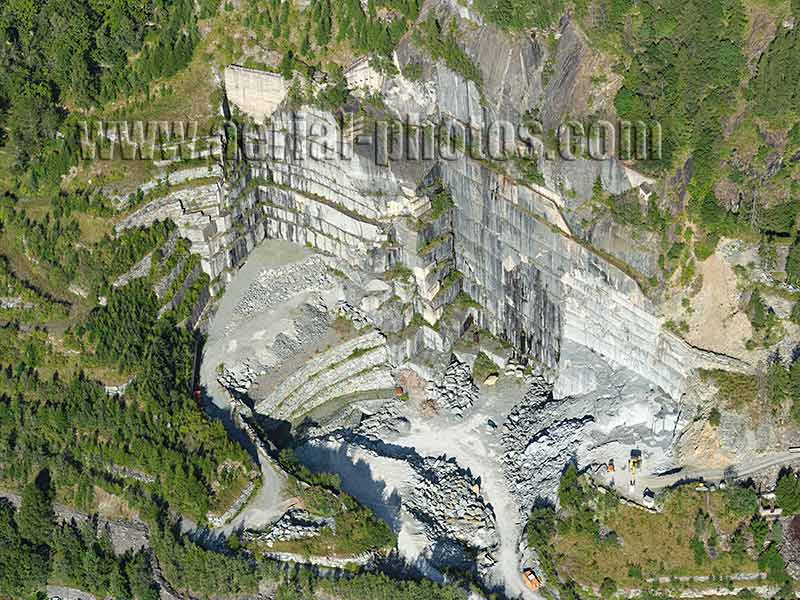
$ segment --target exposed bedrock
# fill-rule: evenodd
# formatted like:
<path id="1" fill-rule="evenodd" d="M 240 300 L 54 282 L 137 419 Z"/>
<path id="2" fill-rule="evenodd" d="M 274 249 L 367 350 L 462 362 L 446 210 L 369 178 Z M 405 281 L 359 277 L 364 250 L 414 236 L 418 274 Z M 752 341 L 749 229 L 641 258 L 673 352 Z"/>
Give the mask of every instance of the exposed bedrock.
<path id="1" fill-rule="evenodd" d="M 464 277 L 463 288 L 486 309 L 481 314 L 483 326 L 550 367 L 558 366 L 564 341 L 572 341 L 610 359 L 615 364 L 624 365 L 678 399 L 685 390 L 686 378 L 694 367 L 732 365 L 723 358 L 697 352 L 676 336 L 662 329 L 662 319 L 631 277 L 545 218 L 554 207 L 549 198 L 466 159 L 442 164 L 441 173 L 451 190 L 456 205 L 453 227 L 457 268 Z"/>
<path id="2" fill-rule="evenodd" d="M 213 280 L 218 278 L 227 279 L 232 269 L 240 265 L 243 260 L 265 236 L 260 211 L 255 211 L 254 198 L 245 188 L 246 180 L 233 178 L 227 180 L 219 164 L 203 169 L 188 169 L 171 174 L 168 181 L 178 189 L 165 188 L 162 193 L 156 194 L 115 226 L 115 232 L 119 233 L 127 228 L 148 226 L 158 220 L 171 219 L 178 227 L 178 235 L 191 241 L 191 252 L 200 255 L 202 268 Z M 208 178 L 217 180 L 209 184 Z"/>
<path id="3" fill-rule="evenodd" d="M 279 74 L 244 67 L 236 65 L 230 65 L 224 71 L 225 90 L 229 100 L 242 109 L 246 114 L 250 114 L 259 122 L 263 122 L 265 118 L 272 114 L 288 93 L 288 84 Z"/>
<path id="4" fill-rule="evenodd" d="M 243 537 L 245 541 L 256 541 L 271 546 L 274 542 L 306 539 L 318 536 L 327 527 L 335 533 L 336 527 L 335 519 L 315 517 L 302 509 L 290 509 L 265 532 L 246 531 Z"/>

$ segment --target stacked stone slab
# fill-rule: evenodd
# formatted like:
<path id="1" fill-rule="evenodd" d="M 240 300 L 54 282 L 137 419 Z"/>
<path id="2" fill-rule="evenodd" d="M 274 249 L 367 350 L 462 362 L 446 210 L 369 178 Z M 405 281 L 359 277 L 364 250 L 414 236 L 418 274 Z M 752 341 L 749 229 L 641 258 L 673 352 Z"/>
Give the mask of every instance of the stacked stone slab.
<path id="1" fill-rule="evenodd" d="M 504 474 L 512 493 L 518 500 L 521 507 L 530 508 L 540 498 L 554 499 L 564 464 L 573 458 L 573 454 L 565 455 L 565 450 L 574 453 L 581 443 L 587 443 L 590 439 L 590 427 L 594 419 L 590 408 L 580 404 L 571 404 L 567 401 L 557 401 L 552 398 L 552 387 L 539 377 L 529 379 L 529 389 L 522 401 L 513 409 L 502 426 L 503 430 L 502 442 L 505 452 L 502 458 Z"/>
<path id="2" fill-rule="evenodd" d="M 387 238 L 380 225 L 361 218 L 356 214 L 349 213 L 318 198 L 313 198 L 296 191 L 269 186 L 259 186 L 255 192 L 257 200 L 262 207 L 265 219 L 265 233 L 268 238 L 283 239 L 304 245 L 308 244 L 325 252 L 345 259 L 349 262 L 358 263 L 367 251 L 385 242 Z"/>
<path id="3" fill-rule="evenodd" d="M 409 212 L 409 199 L 404 192 L 402 182 L 388 165 L 382 165 L 372 152 L 354 144 L 354 140 L 345 138 L 341 127 L 330 113 L 309 108 L 300 113 L 279 111 L 273 115 L 273 127 L 284 135 L 274 135 L 272 152 L 268 153 L 263 167 L 253 166 L 254 175 L 265 175 L 268 168 L 275 184 L 296 190 L 310 197 L 320 198 L 366 220 L 377 221 Z M 328 132 L 324 137 L 314 132 Z"/>
<path id="4" fill-rule="evenodd" d="M 444 457 L 422 459 L 420 466 L 415 469 L 414 492 L 404 498 L 405 508 L 424 525 L 429 539 L 433 540 L 431 557 L 435 564 L 466 568 L 475 567 L 480 571 L 494 563 L 491 554 L 498 542 L 493 510 L 485 501 L 480 492 L 480 483 L 469 471 L 459 467 L 455 460 Z"/>

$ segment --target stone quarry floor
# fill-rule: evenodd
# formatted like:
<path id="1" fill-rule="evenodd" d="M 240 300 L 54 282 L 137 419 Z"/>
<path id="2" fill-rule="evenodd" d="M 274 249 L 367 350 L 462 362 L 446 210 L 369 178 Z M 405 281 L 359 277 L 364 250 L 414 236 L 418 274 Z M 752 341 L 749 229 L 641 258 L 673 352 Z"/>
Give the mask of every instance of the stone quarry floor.
<path id="1" fill-rule="evenodd" d="M 328 286 L 281 290 L 277 297 L 265 300 L 254 291 L 260 282 L 281 270 L 315 261 L 313 251 L 284 241 L 268 240 L 257 247 L 227 287 L 208 326 L 208 335 L 200 371 L 200 382 L 205 392 L 205 406 L 210 415 L 220 419 L 231 434 L 247 447 L 248 441 L 231 417 L 230 395 L 218 381 L 218 366 L 248 365 L 247 395 L 256 403 L 281 379 L 290 375 L 314 354 L 343 341 L 332 327 L 317 331 L 281 357 L 276 356 L 273 347 L 280 336 L 295 335 L 303 307 L 324 295 L 326 305 L 331 306 L 340 290 Z M 476 403 L 465 411 L 463 419 L 451 414 L 434 414 L 413 402 L 405 403 L 402 410 L 409 423 L 408 428 L 387 438 L 390 443 L 413 449 L 421 456 L 453 458 L 480 480 L 481 496 L 493 508 L 499 544 L 494 555 L 497 562 L 489 573 L 488 582 L 504 590 L 509 597 L 537 597 L 522 584 L 520 546 L 526 520 L 504 474 L 503 424 L 516 405 L 522 401 L 527 389 L 526 381 L 511 375 L 502 375 L 495 386 L 481 385 Z M 598 464 L 612 457 L 618 466 L 626 464 L 629 451 L 651 438 L 649 416 L 638 414 L 643 405 L 638 400 L 652 396 L 646 385 L 631 375 L 608 369 L 605 364 L 595 364 L 596 358 L 573 352 L 571 368 L 583 376 L 574 380 L 570 392 L 579 394 L 571 405 L 583 405 L 586 413 L 594 415 L 602 435 L 581 441 L 585 459 Z M 438 573 L 421 558 L 428 542 L 418 523 L 402 510 L 401 498 L 414 476 L 404 463 L 357 450 L 350 452 L 334 450 L 316 458 L 311 454 L 304 455 L 310 466 L 340 474 L 344 489 L 375 510 L 398 534 L 399 551 L 435 580 Z M 281 472 L 266 461 L 261 461 L 262 487 L 232 521 L 214 532 L 225 534 L 237 528 L 264 528 L 279 518 L 291 504 L 283 492 L 285 480 Z M 655 477 L 651 470 L 664 466 L 657 458 L 666 440 L 648 440 L 653 460 L 646 461 L 631 499 L 640 501 L 645 485 L 655 489 L 675 482 Z M 620 492 L 627 495 L 627 472 L 618 472 L 613 480 Z M 579 389 L 588 374 L 596 389 Z M 620 399 L 615 409 L 608 409 L 610 393 Z M 285 276 L 290 289 L 297 273 Z"/>
<path id="2" fill-rule="evenodd" d="M 322 294 L 330 307 L 339 291 L 333 288 L 295 290 L 261 306 L 253 300 L 253 285 L 268 272 L 314 260 L 312 250 L 282 241 L 268 240 L 257 247 L 227 287 L 210 322 L 200 373 L 207 413 L 221 420 L 233 437 L 248 447 L 248 439 L 232 420 L 230 395 L 218 381 L 218 366 L 256 365 L 246 389 L 250 399 L 257 402 L 281 379 L 290 375 L 315 354 L 344 340 L 331 326 L 317 332 L 278 360 L 271 348 L 281 334 L 295 334 L 302 307 Z M 460 418 L 452 414 L 436 414 L 412 401 L 403 403 L 402 414 L 408 421 L 408 428 L 387 434 L 387 443 L 413 449 L 421 456 L 453 458 L 480 480 L 480 494 L 493 510 L 499 543 L 487 582 L 515 598 L 539 597 L 522 584 L 520 544 L 526 520 L 504 474 L 503 423 L 527 393 L 526 381 L 513 375 L 501 375 L 495 386 L 480 385 L 478 399 Z M 612 475 L 598 469 L 597 479 L 616 486 L 619 492 L 639 502 L 645 486 L 655 491 L 687 478 L 722 479 L 722 469 L 685 468 L 682 472 L 658 476 L 670 464 L 665 454 L 669 446 L 671 426 L 663 416 L 653 417 L 662 401 L 643 380 L 624 370 L 612 369 L 595 357 L 573 350 L 569 366 L 577 376 L 568 379 L 569 413 L 593 415 L 595 425 L 580 442 L 582 467 L 614 459 L 618 472 Z M 400 553 L 434 580 L 441 575 L 422 558 L 428 542 L 420 524 L 403 511 L 401 497 L 415 479 L 409 464 L 353 448 L 328 448 L 322 453 L 297 453 L 311 467 L 340 474 L 344 489 L 371 508 L 397 532 Z M 262 487 L 232 521 L 214 532 L 224 534 L 239 528 L 261 529 L 278 519 L 293 502 L 285 498 L 285 476 L 269 462 L 261 461 Z M 761 457 L 736 467 L 740 475 L 798 461 L 798 454 L 783 453 Z M 627 459 L 632 448 L 644 448 L 646 458 L 632 494 L 628 488 Z M 267 371 L 257 371 L 272 361 Z"/>
<path id="3" fill-rule="evenodd" d="M 493 508 L 500 545 L 495 554 L 497 562 L 486 582 L 504 590 L 508 597 L 537 598 L 522 582 L 519 546 L 525 523 L 519 507 L 510 492 L 502 471 L 501 427 L 491 427 L 489 420 L 500 425 L 526 392 L 524 380 L 513 377 L 502 376 L 494 387 L 481 386 L 479 399 L 469 410 L 463 419 L 448 415 L 423 414 L 422 410 L 409 401 L 403 414 L 411 421 L 409 431 L 389 436 L 389 443 L 413 449 L 422 456 L 455 458 L 459 466 L 470 470 L 472 475 L 480 479 L 480 494 Z M 335 447 L 324 453 L 318 453 L 310 449 L 300 454 L 312 468 L 337 471 L 343 479 L 343 488 L 354 495 L 388 521 L 398 533 L 398 549 L 408 562 L 414 564 L 433 579 L 438 579 L 438 573 L 421 557 L 427 542 L 415 521 L 394 505 L 413 480 L 411 471 L 398 461 L 372 455 L 359 449 Z"/>
<path id="4" fill-rule="evenodd" d="M 502 376 L 497 386 L 482 388 L 480 398 L 464 419 L 447 416 L 423 416 L 419 410 L 409 405 L 410 430 L 392 442 L 417 449 L 420 455 L 452 457 L 480 478 L 482 494 L 494 509 L 500 541 L 497 564 L 491 578 L 511 596 L 535 597 L 522 585 L 518 552 L 519 541 L 524 525 L 520 512 L 505 483 L 499 458 L 502 453 L 500 429 L 489 426 L 489 419 L 499 425 L 525 392 L 523 380 Z M 254 251 L 227 287 L 210 322 L 200 373 L 208 413 L 222 420 L 231 433 L 239 439 L 244 439 L 230 417 L 231 405 L 228 393 L 217 380 L 219 364 L 230 366 L 265 359 L 265 350 L 277 335 L 290 329 L 298 307 L 309 299 L 309 293 L 296 294 L 263 310 L 250 310 L 242 315 L 241 304 L 252 291 L 251 286 L 264 271 L 305 261 L 313 254 L 310 250 L 287 242 L 267 240 Z M 358 489 L 360 499 L 369 505 L 399 533 L 400 550 L 411 560 L 417 559 L 425 545 L 424 536 L 412 520 L 403 518 L 398 493 L 410 480 L 411 474 L 397 462 L 365 455 L 352 457 L 339 454 L 339 463 L 324 466 L 339 473 L 345 481 L 345 489 Z M 260 528 L 270 524 L 287 509 L 287 501 L 282 494 L 284 479 L 269 463 L 261 462 L 263 484 L 257 494 L 231 523 L 215 531 L 222 534 L 241 527 Z M 290 373 L 307 359 L 306 347 L 277 368 L 283 373 Z M 261 395 L 268 384 L 262 376 L 257 378 L 249 391 L 255 396 Z M 329 330 L 317 340 L 311 340 L 307 346 L 336 342 Z"/>

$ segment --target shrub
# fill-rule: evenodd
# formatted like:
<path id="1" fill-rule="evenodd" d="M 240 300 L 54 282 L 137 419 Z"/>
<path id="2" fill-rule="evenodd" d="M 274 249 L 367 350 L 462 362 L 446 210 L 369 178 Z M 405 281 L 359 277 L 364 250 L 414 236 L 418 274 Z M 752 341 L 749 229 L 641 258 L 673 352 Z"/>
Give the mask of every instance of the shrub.
<path id="1" fill-rule="evenodd" d="M 792 309 L 790 317 L 791 321 L 796 324 L 800 324 L 800 301 L 796 301 Z"/>
<path id="2" fill-rule="evenodd" d="M 769 532 L 769 526 L 765 520 L 759 517 L 751 520 L 750 525 L 750 529 L 753 540 L 753 546 L 758 552 L 762 548 L 766 540 L 766 538 Z"/>
<path id="3" fill-rule="evenodd" d="M 499 367 L 491 360 L 487 354 L 481 351 L 478 354 L 475 360 L 472 371 L 473 375 L 473 379 L 477 382 L 483 382 L 491 375 L 497 375 L 499 372 Z"/>
<path id="4" fill-rule="evenodd" d="M 741 407 L 747 403 L 753 401 L 758 395 L 758 382 L 755 376 L 751 375 L 721 370 L 701 370 L 701 376 L 704 381 L 712 381 L 718 389 L 717 397 L 728 406 Z"/>
<path id="5" fill-rule="evenodd" d="M 727 505 L 730 511 L 736 515 L 742 517 L 755 513 L 758 509 L 758 500 L 756 491 L 752 488 L 736 484 L 728 485 L 725 491 L 725 497 Z"/>
<path id="6" fill-rule="evenodd" d="M 777 504 L 786 516 L 800 512 L 800 482 L 794 473 L 788 472 L 782 475 L 779 479 L 775 491 Z"/>
<path id="7" fill-rule="evenodd" d="M 613 597 L 617 591 L 617 584 L 613 579 L 606 577 L 602 582 L 600 588 L 600 593 L 601 597 L 605 599 Z"/>
<path id="8" fill-rule="evenodd" d="M 787 580 L 788 576 L 785 568 L 785 564 L 779 552 L 776 544 L 772 543 L 769 547 L 762 552 L 758 560 L 758 566 L 760 570 L 767 572 L 768 579 L 775 582 L 783 582 Z"/>

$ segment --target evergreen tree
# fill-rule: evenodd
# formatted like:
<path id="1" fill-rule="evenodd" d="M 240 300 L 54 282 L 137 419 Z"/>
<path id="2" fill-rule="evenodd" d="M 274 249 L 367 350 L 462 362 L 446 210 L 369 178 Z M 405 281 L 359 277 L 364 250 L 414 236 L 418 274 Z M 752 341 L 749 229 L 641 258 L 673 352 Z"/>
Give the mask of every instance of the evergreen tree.
<path id="1" fill-rule="evenodd" d="M 290 49 L 285 53 L 280 65 L 280 70 L 281 74 L 284 79 L 289 80 L 292 78 L 294 67 L 294 52 Z"/>
<path id="2" fill-rule="evenodd" d="M 48 469 L 43 469 L 34 480 L 28 483 L 23 490 L 21 506 L 17 516 L 20 534 L 25 538 L 35 544 L 46 545 L 50 543 L 55 525 L 55 518 L 53 508 L 54 491 Z"/>
<path id="3" fill-rule="evenodd" d="M 315 37 L 318 45 L 323 48 L 328 45 L 331 35 L 331 9 L 329 0 L 319 0 L 317 5 L 318 9 L 318 13 L 316 20 Z"/>
<path id="4" fill-rule="evenodd" d="M 775 491 L 777 504 L 783 511 L 784 515 L 791 515 L 800 512 L 800 482 L 794 473 L 788 472 L 782 475 L 779 479 Z"/>
<path id="5" fill-rule="evenodd" d="M 300 50 L 301 55 L 306 58 L 311 58 L 311 52 L 310 37 L 307 29 L 303 37 Z"/>
<path id="6" fill-rule="evenodd" d="M 800 285 L 800 238 L 797 239 L 790 250 L 786 262 L 786 267 L 787 281 L 793 285 Z"/>
<path id="7" fill-rule="evenodd" d="M 46 583 L 49 570 L 46 555 L 20 536 L 15 516 L 15 508 L 5 499 L 0 499 L 0 596 L 8 598 L 23 598 L 31 596 L 35 591 L 43 589 Z"/>

